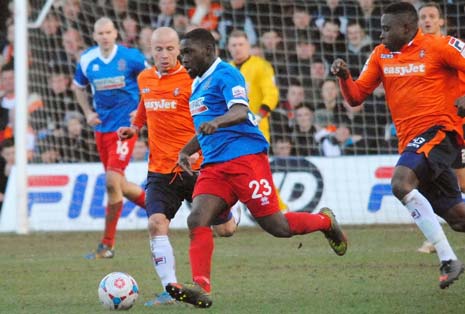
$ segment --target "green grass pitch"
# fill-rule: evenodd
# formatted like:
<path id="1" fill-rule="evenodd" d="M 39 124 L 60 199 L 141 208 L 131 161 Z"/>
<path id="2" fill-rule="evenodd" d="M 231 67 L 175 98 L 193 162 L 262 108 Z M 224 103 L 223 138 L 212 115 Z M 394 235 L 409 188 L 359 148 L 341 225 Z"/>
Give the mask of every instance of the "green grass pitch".
<path id="1" fill-rule="evenodd" d="M 208 309 L 196 309 L 183 305 L 146 308 L 142 304 L 162 289 L 154 271 L 149 250 L 147 231 L 119 231 L 117 237 L 116 257 L 111 260 L 86 261 L 83 256 L 96 246 L 100 233 L 95 232 L 79 233 L 35 233 L 25 236 L 0 233 L 0 313 L 66 314 L 83 313 L 107 313 L 98 302 L 97 285 L 104 275 L 113 271 L 124 271 L 132 275 L 139 284 L 140 292 L 139 299 L 129 313 L 248 313 L 326 313 L 358 314 L 385 313 L 463 313 L 465 309 L 465 276 L 444 291 L 438 288 L 438 260 L 435 254 L 427 255 L 415 252 L 424 239 L 416 227 L 411 225 L 397 226 L 351 226 L 345 228 L 350 242 L 347 254 L 342 257 L 336 256 L 329 247 L 323 235 L 319 233 L 287 239 L 277 239 L 256 228 L 240 228 L 232 238 L 215 238 L 215 248 L 213 264 L 213 306 Z M 188 236 L 186 231 L 174 230 L 170 236 L 176 253 L 178 281 L 189 281 L 190 271 L 188 260 Z M 465 235 L 444 228 L 460 259 L 465 259 Z"/>

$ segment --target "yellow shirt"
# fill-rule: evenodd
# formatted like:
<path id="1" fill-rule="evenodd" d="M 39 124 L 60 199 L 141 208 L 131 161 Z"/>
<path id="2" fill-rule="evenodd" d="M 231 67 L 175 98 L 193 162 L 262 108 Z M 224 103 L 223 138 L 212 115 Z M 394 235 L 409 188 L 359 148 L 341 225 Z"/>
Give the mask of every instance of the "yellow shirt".
<path id="1" fill-rule="evenodd" d="M 257 56 L 252 56 L 244 62 L 240 67 L 240 71 L 246 80 L 250 109 L 254 114 L 258 114 L 261 105 L 267 105 L 272 110 L 276 109 L 279 99 L 279 90 L 275 84 L 274 71 L 273 67 L 269 62 L 262 58 Z M 270 141 L 269 121 L 268 117 L 261 120 L 259 124 L 259 128 L 262 132 L 267 140 Z M 229 63 L 236 67 L 236 64 L 232 61 Z"/>

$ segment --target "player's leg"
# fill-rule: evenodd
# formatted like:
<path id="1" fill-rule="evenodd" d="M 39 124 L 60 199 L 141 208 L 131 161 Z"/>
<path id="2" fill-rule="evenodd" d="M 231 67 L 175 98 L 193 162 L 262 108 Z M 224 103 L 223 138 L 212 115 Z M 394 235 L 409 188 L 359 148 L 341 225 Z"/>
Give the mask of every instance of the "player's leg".
<path id="1" fill-rule="evenodd" d="M 266 154 L 257 154 L 253 155 L 244 156 L 233 161 L 228 165 L 232 175 L 237 179 L 231 181 L 235 192 L 239 197 L 247 206 L 259 225 L 266 231 L 276 237 L 290 237 L 296 235 L 308 234 L 317 231 L 322 231 L 328 239 L 333 250 L 339 255 L 344 255 L 347 248 L 347 239 L 340 229 L 331 210 L 326 209 L 320 213 L 296 212 L 283 213 L 280 211 L 269 164 Z"/>
<path id="2" fill-rule="evenodd" d="M 436 140 L 442 136 L 441 131 L 435 130 L 430 130 L 421 135 L 424 140 L 420 145 L 416 142 L 408 146 L 401 156 L 396 166 L 391 183 L 392 187 L 393 193 L 404 205 L 410 212 L 416 224 L 429 242 L 433 243 L 437 252 L 440 261 L 442 265 L 448 261 L 457 261 L 457 257 L 452 249 L 429 200 L 425 196 L 419 186 L 425 189 L 444 171 L 444 163 L 451 165 L 458 150 L 454 147 L 452 136 L 447 135 L 441 140 Z M 440 288 L 446 288 L 453 280 L 444 280 L 443 271 L 441 266 Z M 428 154 L 428 160 L 426 159 L 425 154 Z M 456 181 L 452 184 L 457 187 Z"/>
<path id="3" fill-rule="evenodd" d="M 212 228 L 215 235 L 222 237 L 229 237 L 233 235 L 236 231 L 242 215 L 242 207 L 244 206 L 239 200 L 228 210 L 223 213 L 218 217 L 212 222 Z"/>
<path id="4" fill-rule="evenodd" d="M 168 234 L 170 221 L 174 216 L 181 205 L 183 200 L 183 193 L 186 188 L 183 184 L 185 182 L 179 178 L 172 182 L 172 175 L 158 174 L 149 172 L 146 185 L 147 193 L 147 204 L 148 228 L 150 239 L 150 247 L 153 265 L 162 285 L 163 292 L 159 294 L 153 299 L 146 302 L 145 305 L 150 306 L 172 304 L 176 301 L 165 291 L 165 287 L 172 282 L 177 282 L 175 270 L 175 258 Z"/>
<path id="5" fill-rule="evenodd" d="M 117 169 L 111 168 L 112 155 L 115 153 L 117 148 L 115 139 L 113 133 L 106 133 L 96 132 L 95 135 L 97 149 L 105 170 L 106 178 L 106 190 L 108 198 L 107 205 L 105 211 L 105 227 L 102 239 L 95 251 L 86 255 L 86 259 L 112 258 L 114 255 L 114 249 L 113 249 L 117 223 L 122 210 L 123 202 L 123 196 L 121 187 L 124 180 L 123 172 Z"/>
<path id="6" fill-rule="evenodd" d="M 124 141 L 117 140 L 117 147 L 119 147 L 120 155 L 117 164 L 112 166 L 124 170 L 129 163 L 133 151 L 138 138 L 136 135 L 131 138 Z M 123 195 L 128 199 L 140 207 L 145 209 L 145 191 L 138 185 L 134 183 L 124 180 L 122 187 Z"/>
<path id="7" fill-rule="evenodd" d="M 233 192 L 225 177 L 221 175 L 222 164 L 215 164 L 203 168 L 198 178 L 193 195 L 192 210 L 188 218 L 188 224 L 190 235 L 190 242 L 189 253 L 193 285 L 189 284 L 171 283 L 166 287 L 171 296 L 180 301 L 192 304 L 198 307 L 209 307 L 212 303 L 210 296 L 211 288 L 211 266 L 214 247 L 213 234 L 211 226 L 215 219 L 223 213 L 228 211 L 230 204 L 234 204 L 237 200 L 234 196 Z"/>

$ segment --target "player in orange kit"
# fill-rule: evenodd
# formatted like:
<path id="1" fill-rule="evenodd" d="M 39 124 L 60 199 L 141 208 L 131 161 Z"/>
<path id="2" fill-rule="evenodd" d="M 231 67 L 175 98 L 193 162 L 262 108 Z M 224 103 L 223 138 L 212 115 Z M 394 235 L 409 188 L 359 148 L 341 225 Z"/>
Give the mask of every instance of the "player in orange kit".
<path id="1" fill-rule="evenodd" d="M 194 127 L 189 108 L 192 80 L 184 67 L 178 62 L 179 48 L 179 39 L 175 30 L 168 27 L 159 27 L 153 33 L 151 39 L 152 50 L 155 66 L 142 72 L 138 78 L 138 82 L 141 98 L 135 118 L 130 127 L 123 127 L 118 130 L 119 138 L 126 139 L 133 137 L 146 122 L 147 124 L 150 153 L 146 191 L 146 208 L 148 219 L 148 228 L 150 236 L 150 244 L 154 267 L 164 288 L 169 282 L 176 282 L 175 261 L 173 250 L 168 237 L 168 233 L 170 221 L 175 215 L 184 200 L 192 202 L 192 194 L 197 175 L 191 176 L 177 167 L 178 154 L 181 149 L 195 134 Z M 214 228 L 217 234 L 224 236 L 232 235 L 236 228 L 236 219 L 231 215 L 223 217 L 218 217 L 214 223 Z M 165 290 L 153 300 L 146 302 L 146 306 L 175 303 Z M 198 170 L 203 159 L 197 155 L 192 161 L 192 169 Z"/>
<path id="2" fill-rule="evenodd" d="M 441 31 L 442 28 L 445 24 L 441 8 L 436 2 L 429 2 L 422 5 L 419 9 L 419 28 L 426 34 L 430 34 L 436 36 L 444 36 Z M 465 148 L 462 148 L 462 157 L 454 167 L 462 193 L 465 193 Z M 418 251 L 422 253 L 434 253 L 435 251 L 434 245 L 428 241 L 424 241 L 424 242 Z M 460 95 L 465 95 L 465 72 L 459 72 L 460 88 Z"/>
<path id="3" fill-rule="evenodd" d="M 465 71 L 465 43 L 455 38 L 443 38 L 424 35 L 418 28 L 418 15 L 411 3 L 402 2 L 388 5 L 381 19 L 382 32 L 380 37 L 383 43 L 376 47 L 370 56 L 359 78 L 355 82 L 351 77 L 346 63 L 339 58 L 334 61 L 331 68 L 332 73 L 338 76 L 343 96 L 351 106 L 360 105 L 365 99 L 382 82 L 386 92 L 386 98 L 399 138 L 399 151 L 401 155 L 396 165 L 391 183 L 393 193 L 410 212 L 415 222 L 428 241 L 433 242 L 440 261 L 439 288 L 444 289 L 457 280 L 464 269 L 463 263 L 458 259 L 450 245 L 435 213 L 441 217 L 456 231 L 465 232 L 465 204 L 462 200 L 456 177 L 451 165 L 460 157 L 460 149 L 463 143 L 462 119 L 458 115 L 453 102 L 460 96 L 458 88 L 450 88 L 459 85 L 458 72 Z"/>

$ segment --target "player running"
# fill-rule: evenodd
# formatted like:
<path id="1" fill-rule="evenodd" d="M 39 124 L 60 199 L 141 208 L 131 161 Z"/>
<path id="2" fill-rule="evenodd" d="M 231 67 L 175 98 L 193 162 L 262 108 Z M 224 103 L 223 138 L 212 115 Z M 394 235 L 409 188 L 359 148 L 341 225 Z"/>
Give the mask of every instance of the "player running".
<path id="1" fill-rule="evenodd" d="M 148 226 L 153 265 L 164 289 L 168 283 L 177 281 L 175 270 L 175 259 L 168 235 L 170 221 L 174 217 L 184 200 L 192 202 L 192 194 L 197 176 L 188 174 L 177 166 L 178 151 L 196 134 L 189 109 L 189 98 L 191 94 L 192 80 L 186 70 L 178 61 L 179 51 L 179 39 L 175 30 L 168 27 L 159 27 L 152 34 L 151 41 L 152 53 L 155 66 L 145 70 L 138 76 L 138 82 L 141 98 L 135 118 L 131 126 L 119 128 L 118 133 L 121 139 L 126 140 L 135 136 L 142 127 L 147 124 L 150 153 L 149 158 L 149 165 L 146 189 L 147 195 L 147 206 Z M 218 218 L 212 223 L 217 234 L 221 236 L 230 236 L 236 231 L 236 218 L 229 214 Z M 164 290 L 153 299 L 145 303 L 146 306 L 175 303 L 175 300 Z M 199 170 L 202 159 L 196 150 L 190 160 L 193 171 Z"/>
<path id="2" fill-rule="evenodd" d="M 122 126 L 130 126 L 130 114 L 136 110 L 139 100 L 139 95 L 137 85 L 137 76 L 145 67 L 145 58 L 138 50 L 116 45 L 117 32 L 113 23 L 108 17 L 102 17 L 95 22 L 93 36 L 98 45 L 90 48 L 81 55 L 74 77 L 75 93 L 78 102 L 86 116 L 87 123 L 94 127 L 97 147 L 106 175 L 106 190 L 108 198 L 105 216 L 105 227 L 103 237 L 96 250 L 85 257 L 89 259 L 112 258 L 114 254 L 114 247 L 117 224 L 122 211 L 124 196 L 139 206 L 145 209 L 145 191 L 137 185 L 126 180 L 124 172 L 130 160 L 137 136 L 122 142 L 118 137 L 116 130 Z M 91 85 L 93 97 L 93 109 L 89 104 L 86 88 L 89 83 Z"/>
<path id="3" fill-rule="evenodd" d="M 182 284 L 174 282 L 167 285 L 166 290 L 176 299 L 202 308 L 211 307 L 211 266 L 214 244 L 212 231 L 209 226 L 216 216 L 226 214 L 231 206 L 239 200 L 245 203 L 258 224 L 267 232 L 276 237 L 291 237 L 321 230 L 328 239 L 330 245 L 337 255 L 345 255 L 347 248 L 347 240 L 339 226 L 332 211 L 328 208 L 324 208 L 317 214 L 302 212 L 289 212 L 284 214 L 280 211 L 267 155 L 268 143 L 257 127 L 255 117 L 249 110 L 244 78 L 237 69 L 217 57 L 215 47 L 215 40 L 208 30 L 199 28 L 187 33 L 181 41 L 181 50 L 182 62 L 191 77 L 195 78 L 190 99 L 190 110 L 197 133 L 184 147 L 179 154 L 178 164 L 188 173 L 192 173 L 188 156 L 202 148 L 204 159 L 200 173 L 194 189 L 192 211 L 188 218 L 188 223 L 191 239 L 189 252 L 193 284 Z"/>
<path id="4" fill-rule="evenodd" d="M 442 38 L 424 35 L 418 28 L 418 16 L 414 7 L 407 2 L 389 4 L 381 18 L 382 31 L 381 36 L 382 43 L 375 48 L 368 60 L 359 78 L 354 82 L 346 64 L 341 58 L 334 61 L 331 68 L 332 73 L 338 76 L 343 96 L 351 106 L 358 106 L 382 82 L 386 92 L 386 98 L 398 135 L 400 157 L 396 165 L 391 183 L 393 193 L 410 212 L 415 222 L 428 241 L 434 244 L 440 261 L 439 287 L 444 289 L 457 280 L 464 269 L 463 263 L 458 259 L 450 245 L 435 213 L 442 217 L 454 230 L 465 232 L 465 205 L 462 200 L 456 177 L 451 167 L 458 157 L 463 140 L 461 120 L 453 103 L 459 97 L 458 88 L 450 88 L 459 84 L 457 71 L 465 71 L 465 44 L 455 38 Z"/>
<path id="5" fill-rule="evenodd" d="M 419 10 L 419 26 L 424 33 L 436 36 L 444 36 L 441 31 L 442 28 L 445 24 L 441 8 L 436 2 L 430 2 L 422 5 Z M 463 147 L 462 150 L 461 157 L 458 163 L 453 165 L 456 173 L 461 191 L 465 194 L 465 150 Z M 436 252 L 433 244 L 426 240 L 418 250 L 420 253 L 432 253 Z M 459 72 L 460 86 L 460 95 L 465 95 L 465 72 Z M 450 36 L 448 36 L 449 40 Z"/>

